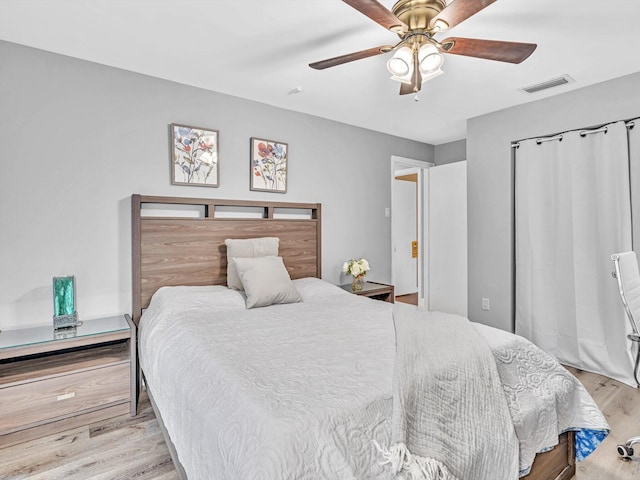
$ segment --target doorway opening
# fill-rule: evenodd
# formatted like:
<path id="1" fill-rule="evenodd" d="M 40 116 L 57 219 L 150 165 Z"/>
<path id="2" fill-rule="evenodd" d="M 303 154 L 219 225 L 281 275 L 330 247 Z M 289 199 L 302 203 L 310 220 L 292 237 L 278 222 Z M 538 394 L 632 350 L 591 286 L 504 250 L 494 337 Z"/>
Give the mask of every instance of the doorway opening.
<path id="1" fill-rule="evenodd" d="M 425 171 L 434 164 L 418 160 L 401 157 L 391 156 L 391 281 L 395 288 L 396 299 L 421 306 L 426 305 L 427 277 L 424 272 L 425 245 L 423 240 L 428 237 L 425 229 L 428 224 L 424 200 L 425 196 Z"/>

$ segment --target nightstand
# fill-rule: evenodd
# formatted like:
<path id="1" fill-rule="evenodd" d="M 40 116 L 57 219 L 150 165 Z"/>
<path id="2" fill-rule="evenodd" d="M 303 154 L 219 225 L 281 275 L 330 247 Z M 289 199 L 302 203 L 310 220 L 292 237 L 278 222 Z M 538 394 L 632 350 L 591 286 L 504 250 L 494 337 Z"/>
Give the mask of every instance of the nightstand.
<path id="1" fill-rule="evenodd" d="M 52 325 L 5 331 L 0 332 L 0 442 L 0 448 L 127 413 L 134 417 L 136 413 L 136 326 L 127 314 L 85 321 L 81 325 L 67 329 L 54 330 Z"/>
<path id="2" fill-rule="evenodd" d="M 352 291 L 352 284 L 339 285 L 341 288 L 349 292 L 357 295 L 364 296 L 377 300 L 385 301 L 391 303 L 395 303 L 394 286 L 380 283 L 364 281 L 361 290 Z"/>

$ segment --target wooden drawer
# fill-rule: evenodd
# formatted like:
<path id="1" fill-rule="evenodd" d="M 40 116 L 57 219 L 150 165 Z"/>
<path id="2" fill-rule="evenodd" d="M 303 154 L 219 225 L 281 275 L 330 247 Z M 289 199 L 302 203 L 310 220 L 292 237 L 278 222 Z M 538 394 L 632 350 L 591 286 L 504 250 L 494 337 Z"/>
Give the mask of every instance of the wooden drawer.
<path id="1" fill-rule="evenodd" d="M 29 382 L 0 389 L 0 434 L 42 423 L 57 418 L 80 413 L 116 402 L 129 401 L 131 397 L 131 362 L 123 363 L 54 377 L 42 380 Z"/>

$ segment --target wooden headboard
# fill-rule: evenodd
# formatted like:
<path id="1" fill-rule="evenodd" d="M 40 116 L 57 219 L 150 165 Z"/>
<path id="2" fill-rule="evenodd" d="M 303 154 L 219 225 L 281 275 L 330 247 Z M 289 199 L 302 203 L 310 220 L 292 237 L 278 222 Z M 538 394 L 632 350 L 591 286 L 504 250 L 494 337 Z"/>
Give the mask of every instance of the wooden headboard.
<path id="1" fill-rule="evenodd" d="M 132 197 L 132 260 L 133 320 L 137 324 L 143 311 L 148 305 L 153 294 L 162 286 L 196 285 L 226 285 L 226 271 L 227 263 L 225 239 L 230 238 L 242 239 L 264 237 L 276 237 L 280 239 L 279 252 L 292 279 L 307 277 L 321 277 L 321 204 L 226 200 L 193 198 L 134 195 Z M 192 208 L 198 217 L 185 216 L 179 208 Z M 235 210 L 238 216 L 231 218 L 228 210 Z M 243 218 L 252 213 L 256 218 Z"/>

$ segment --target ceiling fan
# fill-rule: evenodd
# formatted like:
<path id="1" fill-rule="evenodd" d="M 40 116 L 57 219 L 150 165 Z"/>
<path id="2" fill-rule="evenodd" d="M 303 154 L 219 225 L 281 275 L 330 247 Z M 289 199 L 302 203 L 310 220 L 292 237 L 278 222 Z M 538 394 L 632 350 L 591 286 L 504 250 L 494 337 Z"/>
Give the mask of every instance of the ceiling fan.
<path id="1" fill-rule="evenodd" d="M 518 64 L 528 58 L 536 48 L 536 44 L 452 37 L 439 41 L 433 35 L 458 25 L 497 0 L 454 0 L 447 5 L 445 0 L 399 0 L 393 7 L 391 11 L 376 0 L 342 0 L 385 28 L 397 34 L 401 40 L 396 44 L 380 46 L 312 63 L 308 66 L 319 70 L 394 51 L 394 55 L 387 63 L 387 68 L 392 75 L 392 79 L 401 82 L 400 95 L 420 92 L 422 82 L 442 74 L 443 53 L 455 54 Z"/>

